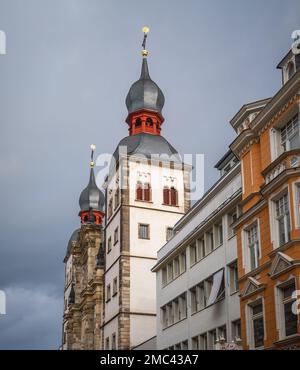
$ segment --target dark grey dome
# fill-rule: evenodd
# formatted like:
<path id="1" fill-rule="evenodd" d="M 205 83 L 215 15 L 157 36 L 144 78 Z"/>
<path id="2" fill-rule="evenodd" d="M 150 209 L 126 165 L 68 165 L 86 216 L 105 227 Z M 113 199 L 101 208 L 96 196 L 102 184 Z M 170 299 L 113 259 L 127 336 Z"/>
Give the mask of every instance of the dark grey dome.
<path id="1" fill-rule="evenodd" d="M 82 192 L 79 199 L 79 203 L 81 211 L 88 211 L 90 210 L 103 211 L 105 200 L 104 194 L 102 192 L 97 186 L 95 180 L 94 170 L 95 169 L 91 168 L 90 175 L 89 183 L 88 185 Z"/>
<path id="2" fill-rule="evenodd" d="M 161 90 L 155 82 L 151 80 L 149 73 L 148 66 L 146 57 L 143 60 L 141 74 L 140 79 L 133 84 L 130 89 L 126 99 L 126 104 L 129 114 L 136 112 L 143 109 L 147 109 L 155 112 L 162 113 L 162 109 L 164 105 L 165 99 L 163 94 Z"/>
<path id="3" fill-rule="evenodd" d="M 69 257 L 72 245 L 72 243 L 77 241 L 80 230 L 81 229 L 78 229 L 74 231 L 71 236 L 68 243 L 66 255 L 64 261 L 65 263 L 68 257 Z"/>
<path id="4" fill-rule="evenodd" d="M 168 161 L 180 164 L 182 163 L 181 157 L 173 146 L 163 137 L 159 135 L 154 135 L 146 133 L 142 133 L 126 137 L 121 140 L 116 149 L 113 155 L 116 165 L 119 160 L 119 148 L 124 146 L 127 150 L 127 155 L 140 155 L 147 158 L 151 158 L 155 159 L 155 156 L 159 156 L 162 161 Z M 114 172 L 114 167 L 113 161 L 111 161 L 110 168 L 110 173 Z"/>

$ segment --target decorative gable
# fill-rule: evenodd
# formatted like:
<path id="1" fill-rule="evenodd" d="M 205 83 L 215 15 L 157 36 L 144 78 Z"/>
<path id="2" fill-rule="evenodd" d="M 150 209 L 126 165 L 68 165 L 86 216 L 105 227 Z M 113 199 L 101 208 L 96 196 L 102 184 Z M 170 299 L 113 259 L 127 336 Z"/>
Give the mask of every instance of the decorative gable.
<path id="1" fill-rule="evenodd" d="M 278 252 L 272 263 L 269 274 L 272 277 L 274 277 L 286 271 L 291 267 L 293 266 L 294 261 L 292 258 L 281 252 Z"/>
<path id="2" fill-rule="evenodd" d="M 265 285 L 261 283 L 252 277 L 249 277 L 245 288 L 243 294 L 242 292 L 242 297 L 245 297 L 254 293 L 262 290 L 263 288 L 264 290 Z"/>

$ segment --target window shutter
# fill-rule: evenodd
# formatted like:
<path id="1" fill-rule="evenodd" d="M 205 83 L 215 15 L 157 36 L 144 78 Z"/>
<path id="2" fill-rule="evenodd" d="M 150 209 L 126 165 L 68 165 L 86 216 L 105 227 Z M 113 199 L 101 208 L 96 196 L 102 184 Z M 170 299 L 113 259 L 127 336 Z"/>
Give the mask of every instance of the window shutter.
<path id="1" fill-rule="evenodd" d="M 150 185 L 151 184 L 147 183 L 145 184 L 144 185 L 144 199 L 145 201 L 149 201 L 151 200 L 150 193 Z"/>
<path id="2" fill-rule="evenodd" d="M 143 200 L 143 192 L 142 185 L 139 181 L 137 184 L 136 191 L 136 199 L 139 200 Z"/>
<path id="3" fill-rule="evenodd" d="M 177 204 L 177 191 L 173 186 L 171 189 L 171 205 L 176 206 Z"/>
<path id="4" fill-rule="evenodd" d="M 170 189 L 168 187 L 164 187 L 163 192 L 163 203 L 169 205 L 170 203 Z"/>

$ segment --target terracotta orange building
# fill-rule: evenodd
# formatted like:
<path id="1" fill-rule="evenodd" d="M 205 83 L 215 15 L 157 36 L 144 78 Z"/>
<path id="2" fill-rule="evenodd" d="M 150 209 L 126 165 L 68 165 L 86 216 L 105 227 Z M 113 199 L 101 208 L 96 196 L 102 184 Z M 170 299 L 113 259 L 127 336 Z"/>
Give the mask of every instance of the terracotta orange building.
<path id="1" fill-rule="evenodd" d="M 294 55 L 291 50 L 277 66 L 282 72 L 282 86 L 275 96 L 243 106 L 230 123 L 239 135 L 230 147 L 241 160 L 242 182 L 243 191 L 239 217 L 234 225 L 237 234 L 242 336 L 244 349 L 300 349 L 300 317 L 299 313 L 300 283 L 300 138 L 299 134 L 300 82 L 300 55 Z"/>

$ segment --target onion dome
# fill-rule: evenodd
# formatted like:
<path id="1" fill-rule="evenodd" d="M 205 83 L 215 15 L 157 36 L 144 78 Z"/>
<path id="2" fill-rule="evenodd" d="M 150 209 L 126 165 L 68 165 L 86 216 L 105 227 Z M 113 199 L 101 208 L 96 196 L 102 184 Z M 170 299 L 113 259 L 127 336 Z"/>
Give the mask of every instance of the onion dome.
<path id="1" fill-rule="evenodd" d="M 163 93 L 156 83 L 150 78 L 147 60 L 146 58 L 143 58 L 141 73 L 140 79 L 133 84 L 130 89 L 127 96 L 126 100 L 126 104 L 129 114 L 140 111 L 144 109 L 159 113 L 161 115 L 165 100 Z"/>
<path id="2" fill-rule="evenodd" d="M 105 202 L 105 198 L 103 192 L 97 187 L 95 179 L 94 169 L 95 168 L 91 167 L 90 172 L 90 177 L 88 185 L 82 192 L 79 199 L 79 203 L 81 211 L 89 211 L 91 210 L 103 212 Z"/>

